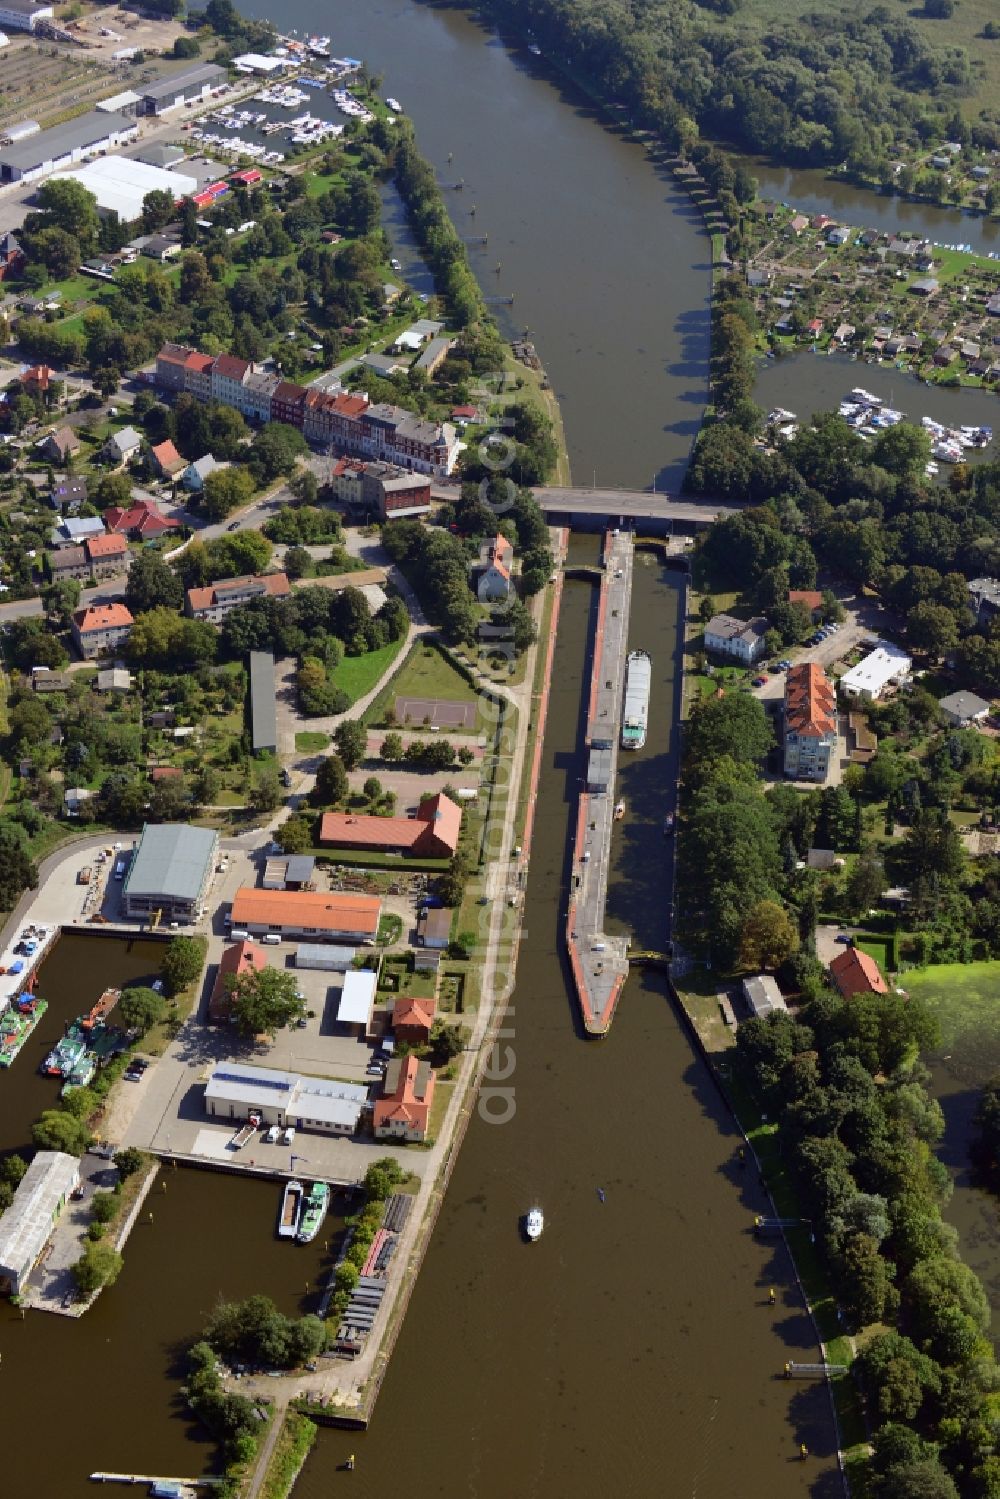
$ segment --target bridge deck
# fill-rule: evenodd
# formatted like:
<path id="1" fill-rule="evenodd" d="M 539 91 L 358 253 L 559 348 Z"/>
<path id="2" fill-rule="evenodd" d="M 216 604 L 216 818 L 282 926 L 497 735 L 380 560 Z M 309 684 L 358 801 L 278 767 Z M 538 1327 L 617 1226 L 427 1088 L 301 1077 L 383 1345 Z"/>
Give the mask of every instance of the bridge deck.
<path id="1" fill-rule="evenodd" d="M 734 514 L 744 508 L 738 503 L 682 498 L 666 493 L 608 488 L 538 486 L 532 491 L 546 515 L 566 514 L 606 518 L 610 525 L 639 520 L 676 523 L 692 527 L 708 526 L 718 517 Z"/>
<path id="2" fill-rule="evenodd" d="M 596 632 L 588 720 L 588 746 L 605 746 L 611 762 L 605 790 L 588 789 L 586 783 L 580 794 L 574 848 L 572 886 L 567 914 L 566 941 L 584 1026 L 591 1035 L 606 1035 L 628 970 L 627 939 L 608 935 L 604 930 L 608 875 L 610 863 L 619 731 L 627 650 L 633 558 L 632 534 L 624 531 L 607 537 Z"/>

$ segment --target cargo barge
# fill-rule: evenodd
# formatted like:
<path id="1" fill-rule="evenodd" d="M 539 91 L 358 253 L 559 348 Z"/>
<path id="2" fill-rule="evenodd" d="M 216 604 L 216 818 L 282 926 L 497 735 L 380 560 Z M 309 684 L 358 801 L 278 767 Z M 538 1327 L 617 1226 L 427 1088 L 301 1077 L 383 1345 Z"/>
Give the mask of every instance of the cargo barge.
<path id="1" fill-rule="evenodd" d="M 623 749 L 637 751 L 645 745 L 651 682 L 651 659 L 647 651 L 637 650 L 628 654 L 621 732 L 621 745 Z"/>

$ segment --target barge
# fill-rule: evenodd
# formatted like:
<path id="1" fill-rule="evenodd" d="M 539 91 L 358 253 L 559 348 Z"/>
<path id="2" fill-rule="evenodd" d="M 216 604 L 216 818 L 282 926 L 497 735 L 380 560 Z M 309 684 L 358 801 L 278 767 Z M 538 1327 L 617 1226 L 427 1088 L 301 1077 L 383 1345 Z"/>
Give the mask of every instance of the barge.
<path id="1" fill-rule="evenodd" d="M 0 1068 L 9 1068 L 43 1017 L 47 1009 L 46 999 L 23 993 L 14 1001 L 12 1006 L 0 1019 Z"/>
<path id="2" fill-rule="evenodd" d="M 628 654 L 621 733 L 621 745 L 623 749 L 637 751 L 645 745 L 649 701 L 651 685 L 651 659 L 648 653 L 642 650 L 635 650 Z"/>

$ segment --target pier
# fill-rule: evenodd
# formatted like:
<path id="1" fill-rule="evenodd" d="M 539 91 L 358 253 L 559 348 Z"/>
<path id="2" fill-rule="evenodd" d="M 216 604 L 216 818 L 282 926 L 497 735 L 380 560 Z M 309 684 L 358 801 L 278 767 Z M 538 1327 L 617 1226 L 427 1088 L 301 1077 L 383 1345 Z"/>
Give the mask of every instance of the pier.
<path id="1" fill-rule="evenodd" d="M 630 531 L 609 532 L 605 539 L 587 725 L 588 762 L 585 783 L 580 793 L 573 852 L 572 877 L 566 924 L 566 943 L 583 1024 L 589 1035 L 606 1035 L 628 971 L 628 938 L 609 936 L 604 929 L 614 813 L 616 772 L 627 650 L 634 551 Z"/>
<path id="2" fill-rule="evenodd" d="M 148 1490 L 154 1485 L 165 1487 L 172 1485 L 182 1494 L 196 1495 L 198 1488 L 214 1488 L 223 1482 L 221 1477 L 208 1476 L 197 1478 L 172 1478 L 98 1471 L 89 1475 L 90 1481 L 97 1483 L 113 1483 L 134 1486 L 145 1486 Z"/>

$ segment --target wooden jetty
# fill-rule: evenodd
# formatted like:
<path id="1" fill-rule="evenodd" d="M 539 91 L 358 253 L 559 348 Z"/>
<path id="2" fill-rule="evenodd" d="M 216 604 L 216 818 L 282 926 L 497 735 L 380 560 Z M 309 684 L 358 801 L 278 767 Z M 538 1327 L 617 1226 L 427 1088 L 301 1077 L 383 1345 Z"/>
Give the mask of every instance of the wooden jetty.
<path id="1" fill-rule="evenodd" d="M 97 1471 L 89 1475 L 90 1481 L 97 1483 L 115 1483 L 136 1486 L 144 1485 L 148 1489 L 155 1485 L 176 1485 L 194 1495 L 199 1488 L 212 1488 L 222 1484 L 223 1478 L 216 1476 L 209 1476 L 194 1478 L 181 1478 Z"/>
<path id="2" fill-rule="evenodd" d="M 784 1366 L 784 1377 L 788 1379 L 797 1378 L 826 1377 L 848 1373 L 848 1365 L 830 1364 L 825 1362 L 813 1363 L 801 1363 L 788 1361 Z"/>

